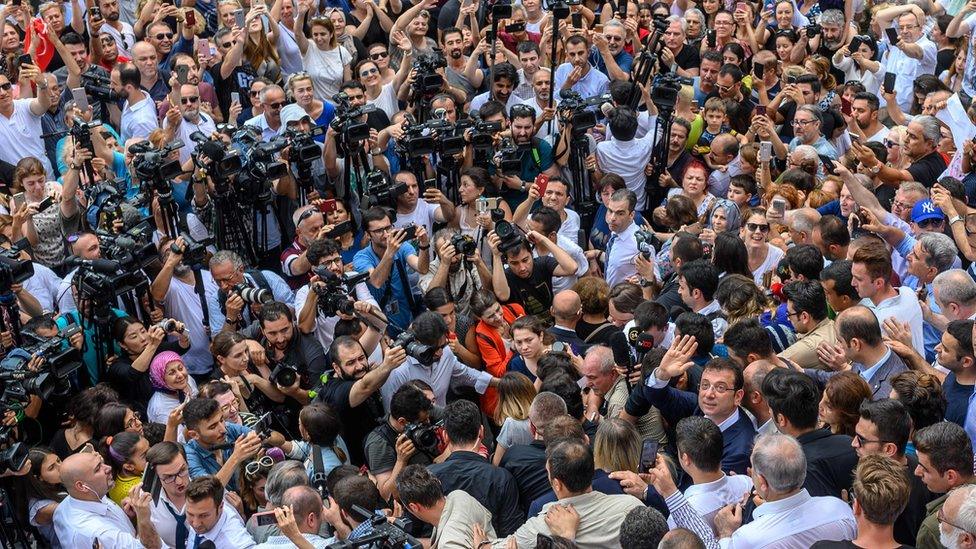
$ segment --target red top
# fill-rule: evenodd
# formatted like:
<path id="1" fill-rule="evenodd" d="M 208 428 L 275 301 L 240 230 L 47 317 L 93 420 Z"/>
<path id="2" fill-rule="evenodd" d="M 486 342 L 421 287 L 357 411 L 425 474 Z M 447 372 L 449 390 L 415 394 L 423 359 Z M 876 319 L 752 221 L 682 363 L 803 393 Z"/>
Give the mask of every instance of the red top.
<path id="1" fill-rule="evenodd" d="M 479 351 L 484 363 L 486 371 L 497 377 L 502 377 L 507 371 L 508 364 L 514 353 L 506 346 L 498 330 L 480 319 L 475 328 L 476 339 Z M 497 389 L 489 387 L 481 397 L 481 408 L 488 416 L 493 416 L 498 403 Z M 501 305 L 504 319 L 510 324 L 520 317 L 526 315 L 523 307 L 517 304 Z"/>

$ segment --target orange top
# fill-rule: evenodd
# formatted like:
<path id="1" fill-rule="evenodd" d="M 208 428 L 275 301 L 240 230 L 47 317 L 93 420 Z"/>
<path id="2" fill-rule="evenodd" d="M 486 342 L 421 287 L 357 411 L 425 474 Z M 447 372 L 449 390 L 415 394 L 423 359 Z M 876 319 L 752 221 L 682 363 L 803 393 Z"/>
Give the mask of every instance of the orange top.
<path id="1" fill-rule="evenodd" d="M 514 353 L 506 345 L 497 329 L 480 319 L 475 328 L 476 340 L 486 371 L 497 377 L 501 377 L 507 372 L 508 364 Z M 493 416 L 498 403 L 498 394 L 495 388 L 489 387 L 481 397 L 481 408 L 488 416 Z M 505 321 L 511 324 L 518 318 L 525 315 L 523 307 L 517 304 L 502 305 L 502 313 Z"/>

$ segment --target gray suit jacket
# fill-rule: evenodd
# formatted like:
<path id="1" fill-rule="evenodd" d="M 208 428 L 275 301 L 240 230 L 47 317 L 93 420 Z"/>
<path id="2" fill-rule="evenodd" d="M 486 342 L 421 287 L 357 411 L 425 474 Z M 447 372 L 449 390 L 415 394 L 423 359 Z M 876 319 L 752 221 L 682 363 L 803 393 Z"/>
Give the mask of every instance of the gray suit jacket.
<path id="1" fill-rule="evenodd" d="M 890 380 L 897 374 L 909 370 L 902 360 L 892 351 L 887 359 L 873 374 L 867 381 L 872 391 L 872 401 L 888 398 L 892 389 Z M 827 371 L 815 369 L 804 369 L 805 373 L 816 381 L 822 389 L 830 378 L 839 372 Z M 853 371 L 860 373 L 867 368 L 862 364 L 855 363 Z"/>

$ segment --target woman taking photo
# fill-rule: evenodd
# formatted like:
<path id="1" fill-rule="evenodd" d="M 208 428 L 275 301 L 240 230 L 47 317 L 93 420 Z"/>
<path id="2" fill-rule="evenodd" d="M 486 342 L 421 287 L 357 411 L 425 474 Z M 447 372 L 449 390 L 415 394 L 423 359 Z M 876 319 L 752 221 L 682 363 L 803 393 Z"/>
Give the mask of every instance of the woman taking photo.
<path id="1" fill-rule="evenodd" d="M 336 239 L 340 246 L 341 251 L 340 255 L 344 264 L 348 270 L 352 270 L 353 259 L 356 253 L 363 247 L 364 241 L 364 233 L 360 228 L 356 220 L 350 213 L 352 211 L 347 201 L 335 199 L 335 208 L 331 211 L 325 214 L 325 220 L 326 226 L 334 226 L 344 222 L 349 222 L 352 229 L 344 233 Z"/>
<path id="2" fill-rule="evenodd" d="M 167 351 L 157 355 L 152 361 L 149 368 L 150 378 L 155 392 L 149 401 L 147 408 L 147 417 L 150 422 L 166 424 L 173 409 L 194 397 L 198 392 L 196 383 L 187 371 L 180 355 L 174 352 Z"/>
<path id="3" fill-rule="evenodd" d="M 502 377 L 509 367 L 509 363 L 512 358 L 513 339 L 512 324 L 525 315 L 525 311 L 520 304 L 501 305 L 492 291 L 480 290 L 472 296 L 470 307 L 472 315 L 479 319 L 475 329 L 475 338 L 478 350 L 484 365 L 484 370 L 496 377 Z M 497 390 L 489 387 L 480 398 L 482 410 L 490 416 L 495 414 L 498 400 Z"/>
<path id="4" fill-rule="evenodd" d="M 856 51 L 851 51 L 850 44 L 841 46 L 833 56 L 832 60 L 834 67 L 844 72 L 845 82 L 857 81 L 862 83 L 866 91 L 877 94 L 881 84 L 880 64 L 878 60 L 878 48 L 877 43 L 871 36 L 865 36 L 871 40 L 863 41 L 858 39 Z"/>
<path id="5" fill-rule="evenodd" d="M 304 29 L 308 18 L 311 2 L 307 0 L 299 0 L 299 14 L 295 21 L 294 33 L 299 49 L 302 53 L 304 65 L 312 80 L 316 98 L 325 101 L 331 101 L 334 95 L 338 93 L 340 84 L 351 78 L 351 53 L 339 45 L 332 20 L 327 17 L 312 17 L 309 23 L 311 37 L 306 36 Z M 310 37 L 313 43 L 308 43 Z"/>
<path id="6" fill-rule="evenodd" d="M 487 208 L 485 202 L 478 199 L 487 198 L 486 191 L 491 188 L 491 179 L 487 170 L 480 167 L 466 167 L 461 170 L 458 189 L 460 204 L 456 209 L 456 215 L 448 225 L 459 229 L 462 234 L 472 237 L 479 245 L 479 251 L 486 264 L 491 265 L 492 254 L 486 238 L 487 234 L 493 227 L 491 213 Z M 513 216 L 511 209 L 505 201 L 499 199 L 497 206 L 503 213 L 505 221 L 511 221 Z"/>
<path id="7" fill-rule="evenodd" d="M 267 5 L 257 2 L 247 15 L 245 25 L 247 29 L 243 51 L 244 57 L 254 71 L 255 76 L 264 77 L 273 82 L 282 82 L 281 62 L 276 47 L 279 37 L 279 28 L 277 24 L 272 24 L 268 12 Z M 270 34 L 264 31 L 265 21 L 269 22 Z"/>
<path id="8" fill-rule="evenodd" d="M 123 351 L 109 367 L 108 378 L 110 383 L 119 390 L 122 400 L 144 407 L 151 398 L 154 391 L 148 371 L 153 358 L 161 352 L 173 352 L 181 355 L 186 353 L 190 346 L 189 337 L 183 324 L 174 320 L 176 329 L 169 333 L 177 336 L 177 340 L 168 340 L 166 332 L 157 324 L 147 330 L 140 320 L 129 316 L 116 318 L 112 326 L 112 337 Z M 114 431 L 105 435 L 113 434 L 119 431 Z M 144 413 L 146 409 L 139 409 Z"/>
<path id="9" fill-rule="evenodd" d="M 66 224 L 71 220 L 78 220 L 79 208 L 75 193 L 78 188 L 79 174 L 77 164 L 73 164 L 77 169 L 69 169 L 64 178 L 65 183 L 64 187 L 53 181 L 48 181 L 44 165 L 35 157 L 25 157 L 18 162 L 14 170 L 13 189 L 15 193 L 8 206 L 10 212 L 16 212 L 26 207 L 21 231 L 33 248 L 33 259 L 48 267 L 54 268 L 65 256 L 64 236 L 73 231 L 74 223 Z M 42 211 L 37 211 L 40 203 L 49 198 L 53 199 L 53 204 Z"/>

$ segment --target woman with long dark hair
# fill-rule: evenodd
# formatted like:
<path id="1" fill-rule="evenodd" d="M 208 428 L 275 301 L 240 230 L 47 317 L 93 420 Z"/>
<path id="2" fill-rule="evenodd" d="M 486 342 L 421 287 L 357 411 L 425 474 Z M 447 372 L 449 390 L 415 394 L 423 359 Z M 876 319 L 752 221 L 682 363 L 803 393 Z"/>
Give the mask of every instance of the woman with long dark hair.
<path id="1" fill-rule="evenodd" d="M 122 399 L 138 407 L 140 412 L 146 413 L 146 406 L 154 392 L 149 373 L 149 367 L 154 357 L 163 352 L 172 352 L 182 355 L 190 348 L 189 336 L 181 322 L 176 322 L 176 329 L 172 332 L 178 336 L 175 340 L 168 340 L 166 332 L 157 325 L 151 326 L 148 330 L 140 320 L 130 316 L 116 318 L 112 325 L 111 332 L 113 338 L 118 344 L 122 352 L 109 367 L 108 380 L 120 393 Z"/>
<path id="2" fill-rule="evenodd" d="M 61 482 L 60 470 L 61 460 L 53 450 L 42 447 L 34 447 L 27 453 L 31 464 L 29 473 L 24 478 L 24 494 L 28 500 L 27 517 L 31 525 L 35 527 L 52 548 L 60 548 L 61 546 L 53 528 L 53 515 L 59 504 L 67 495 Z"/>

